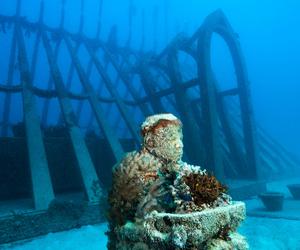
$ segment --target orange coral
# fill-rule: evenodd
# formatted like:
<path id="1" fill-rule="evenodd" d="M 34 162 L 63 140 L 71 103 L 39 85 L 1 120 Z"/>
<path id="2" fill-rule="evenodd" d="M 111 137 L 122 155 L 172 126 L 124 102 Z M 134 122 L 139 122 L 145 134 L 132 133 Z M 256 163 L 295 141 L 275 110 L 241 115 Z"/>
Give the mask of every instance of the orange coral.
<path id="1" fill-rule="evenodd" d="M 155 181 L 158 177 L 158 175 L 156 171 L 151 171 L 153 172 L 146 172 L 143 177 L 143 180 L 146 181 L 149 179 L 154 179 Z"/>

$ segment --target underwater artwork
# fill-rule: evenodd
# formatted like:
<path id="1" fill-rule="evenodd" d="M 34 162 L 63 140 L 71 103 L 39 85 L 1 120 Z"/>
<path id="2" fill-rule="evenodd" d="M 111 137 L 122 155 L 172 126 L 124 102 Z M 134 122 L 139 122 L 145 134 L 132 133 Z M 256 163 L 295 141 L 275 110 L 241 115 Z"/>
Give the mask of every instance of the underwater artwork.
<path id="1" fill-rule="evenodd" d="M 245 204 L 241 202 L 233 202 L 230 196 L 226 194 L 227 188 L 220 183 L 217 179 L 198 166 L 191 165 L 182 161 L 183 148 L 182 137 L 182 125 L 180 120 L 171 114 L 158 114 L 146 118 L 141 127 L 141 132 L 143 136 L 143 143 L 140 151 L 128 153 L 120 163 L 114 167 L 112 189 L 109 195 L 110 210 L 109 215 L 109 237 L 108 250 L 118 249 L 122 250 L 139 249 L 249 249 L 245 238 L 235 232 L 239 224 L 245 217 Z"/>
<path id="2" fill-rule="evenodd" d="M 267 250 L 300 250 L 300 28 L 300 0 L 242 0 L 0 0 L 0 250 Z"/>

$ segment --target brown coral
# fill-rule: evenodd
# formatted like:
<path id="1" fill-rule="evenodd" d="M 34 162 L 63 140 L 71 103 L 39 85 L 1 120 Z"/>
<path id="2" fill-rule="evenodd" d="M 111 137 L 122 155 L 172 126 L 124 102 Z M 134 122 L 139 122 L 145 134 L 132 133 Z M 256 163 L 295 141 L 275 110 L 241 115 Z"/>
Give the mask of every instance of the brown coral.
<path id="1" fill-rule="evenodd" d="M 132 152 L 127 154 L 119 165 L 114 168 L 113 175 L 113 185 L 111 191 L 109 195 L 110 213 L 109 220 L 115 221 L 113 222 L 118 225 L 122 225 L 128 220 L 133 220 L 134 218 L 137 206 L 141 199 L 145 194 L 150 187 L 151 183 L 155 181 L 157 177 L 156 168 L 160 166 L 158 162 L 153 160 L 154 157 L 144 152 Z"/>
<path id="2" fill-rule="evenodd" d="M 107 234 L 109 238 L 108 249 L 116 249 L 115 242 L 117 241 L 115 233 L 115 228 L 123 225 L 129 220 L 134 220 L 137 208 L 140 201 L 147 193 L 151 185 L 154 181 L 154 174 L 157 169 L 161 167 L 160 163 L 152 156 L 148 153 L 143 151 L 139 152 L 134 151 L 126 155 L 121 162 L 114 167 L 113 174 L 113 184 L 108 197 L 110 207 L 108 216 L 109 226 L 109 230 Z M 147 176 L 150 172 L 152 176 Z"/>
<path id="3" fill-rule="evenodd" d="M 114 220 L 117 225 L 122 225 L 128 220 L 133 220 L 135 212 L 135 208 L 138 204 L 139 198 L 143 192 L 142 185 L 138 183 L 138 179 L 134 181 L 123 174 L 116 179 L 115 184 L 115 189 L 111 191 L 109 198 L 109 203 L 111 207 L 109 219 Z"/>
<path id="4" fill-rule="evenodd" d="M 218 199 L 222 193 L 226 193 L 227 191 L 227 187 L 220 183 L 213 175 L 192 173 L 192 174 L 183 177 L 183 181 L 189 186 L 194 203 L 199 207 L 204 204 L 211 204 Z"/>
<path id="5" fill-rule="evenodd" d="M 149 132 L 153 134 L 156 134 L 156 131 L 161 128 L 164 128 L 170 125 L 173 125 L 181 127 L 182 125 L 180 120 L 174 120 L 160 119 L 158 122 L 150 127 L 144 128 L 141 131 L 141 133 L 143 137 Z"/>
<path id="6" fill-rule="evenodd" d="M 136 211 L 139 203 L 148 192 L 153 182 L 156 180 L 157 176 L 156 172 L 161 166 L 161 164 L 155 157 L 144 151 L 138 152 L 134 151 L 127 154 L 122 160 L 122 161 L 115 166 L 113 172 L 113 184 L 108 197 L 110 207 L 108 216 L 109 226 L 109 232 L 106 233 L 109 236 L 108 249 L 116 249 L 115 244 L 116 238 L 114 231 L 115 227 L 123 225 L 128 221 L 133 221 L 135 217 Z"/>

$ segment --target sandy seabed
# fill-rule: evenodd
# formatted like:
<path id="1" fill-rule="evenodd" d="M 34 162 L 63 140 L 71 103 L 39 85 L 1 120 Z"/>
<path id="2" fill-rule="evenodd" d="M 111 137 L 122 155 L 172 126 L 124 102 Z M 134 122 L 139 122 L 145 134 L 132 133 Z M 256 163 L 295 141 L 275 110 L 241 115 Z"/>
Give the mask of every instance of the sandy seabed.
<path id="1" fill-rule="evenodd" d="M 239 232 L 247 237 L 250 245 L 250 249 L 259 250 L 300 250 L 300 221 L 292 220 L 248 217 L 239 229 Z M 33 240 L 0 246 L 0 249 L 11 250 L 99 250 L 106 249 L 107 238 L 104 233 L 107 229 L 107 223 L 90 226 L 85 226 L 81 228 L 63 232 L 53 233 L 33 239 Z"/>

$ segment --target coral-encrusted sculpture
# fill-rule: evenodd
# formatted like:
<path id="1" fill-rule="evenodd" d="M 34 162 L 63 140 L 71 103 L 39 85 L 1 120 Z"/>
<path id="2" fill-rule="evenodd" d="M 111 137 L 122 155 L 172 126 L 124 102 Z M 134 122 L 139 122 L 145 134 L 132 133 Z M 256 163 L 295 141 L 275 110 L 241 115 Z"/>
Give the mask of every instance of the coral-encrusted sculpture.
<path id="1" fill-rule="evenodd" d="M 223 185 L 213 176 L 208 174 L 202 175 L 200 175 L 196 173 L 192 173 L 192 174 L 185 176 L 183 176 L 183 181 L 187 186 L 188 184 L 193 200 L 193 202 L 199 207 L 206 204 L 213 204 L 213 202 L 217 201 L 219 197 L 221 197 L 223 193 L 227 193 L 227 188 Z"/>
<path id="2" fill-rule="evenodd" d="M 245 217 L 245 207 L 243 202 L 232 202 L 231 197 L 226 194 L 227 188 L 219 182 L 216 178 L 197 166 L 189 165 L 181 160 L 183 152 L 182 135 L 182 125 L 179 119 L 171 114 L 159 114 L 148 117 L 142 125 L 141 131 L 143 138 L 143 144 L 140 152 L 131 152 L 125 155 L 122 161 L 113 168 L 113 185 L 109 197 L 110 210 L 109 215 L 108 250 L 175 249 L 249 249 L 246 240 L 234 231 Z"/>

